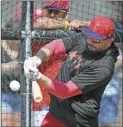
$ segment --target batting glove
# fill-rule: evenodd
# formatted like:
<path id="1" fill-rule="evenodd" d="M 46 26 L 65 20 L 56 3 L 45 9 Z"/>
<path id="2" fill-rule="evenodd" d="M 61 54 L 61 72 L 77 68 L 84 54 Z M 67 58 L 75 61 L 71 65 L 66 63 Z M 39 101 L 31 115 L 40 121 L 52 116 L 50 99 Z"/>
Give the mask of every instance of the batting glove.
<path id="1" fill-rule="evenodd" d="M 31 57 L 27 58 L 24 62 L 24 73 L 27 78 L 31 78 L 31 74 L 34 73 L 35 75 L 39 72 L 37 68 L 42 62 L 40 58 L 36 56 Z"/>

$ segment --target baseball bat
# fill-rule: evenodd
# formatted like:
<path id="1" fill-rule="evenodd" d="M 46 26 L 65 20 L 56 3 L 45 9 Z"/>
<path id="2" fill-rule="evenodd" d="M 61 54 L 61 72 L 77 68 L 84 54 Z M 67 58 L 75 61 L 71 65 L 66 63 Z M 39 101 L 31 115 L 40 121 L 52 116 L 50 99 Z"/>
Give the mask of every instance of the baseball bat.
<path id="1" fill-rule="evenodd" d="M 43 98 L 40 88 L 37 82 L 36 81 L 32 81 L 32 92 L 33 98 L 35 102 L 41 102 Z"/>

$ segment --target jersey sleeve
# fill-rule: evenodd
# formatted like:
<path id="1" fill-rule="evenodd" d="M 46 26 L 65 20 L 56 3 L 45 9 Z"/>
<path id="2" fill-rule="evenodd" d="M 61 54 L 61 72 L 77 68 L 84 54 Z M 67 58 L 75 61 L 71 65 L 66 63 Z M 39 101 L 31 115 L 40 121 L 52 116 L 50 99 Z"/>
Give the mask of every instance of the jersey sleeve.
<path id="1" fill-rule="evenodd" d="M 77 85 L 82 91 L 83 94 L 85 94 L 91 91 L 96 89 L 97 88 L 101 86 L 106 86 L 111 79 L 113 74 L 113 71 L 108 68 L 104 67 L 101 68 L 101 67 L 96 68 L 96 67 L 92 69 L 87 69 L 81 72 L 76 76 L 71 79 L 71 81 Z"/>
<path id="2" fill-rule="evenodd" d="M 45 48 L 49 49 L 50 53 L 50 55 L 54 55 L 52 56 L 56 55 L 61 54 L 66 54 L 70 52 L 73 48 L 78 46 L 79 47 L 85 47 L 86 43 L 84 42 L 86 42 L 83 34 L 82 33 L 74 34 L 76 33 L 71 31 L 66 33 L 67 35 L 67 37 L 65 37 L 62 39 L 53 40 L 53 41 L 45 45 L 43 48 Z"/>
<path id="3" fill-rule="evenodd" d="M 67 33 L 68 35 L 69 36 L 62 39 L 66 52 L 67 53 L 71 51 L 74 47 L 81 46 L 83 43 L 84 45 L 85 40 L 82 39 L 84 39 L 83 35 L 84 36 L 80 31 L 80 33 L 76 33 L 76 32 L 71 31 Z"/>

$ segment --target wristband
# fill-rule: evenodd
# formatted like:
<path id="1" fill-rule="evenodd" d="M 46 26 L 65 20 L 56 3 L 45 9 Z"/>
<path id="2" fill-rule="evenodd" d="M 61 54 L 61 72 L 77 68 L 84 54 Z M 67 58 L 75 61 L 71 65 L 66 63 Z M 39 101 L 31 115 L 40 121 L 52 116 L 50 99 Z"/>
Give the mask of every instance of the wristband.
<path id="1" fill-rule="evenodd" d="M 37 81 L 41 79 L 42 75 L 40 72 L 39 73 L 36 80 L 37 80 Z"/>
<path id="2" fill-rule="evenodd" d="M 47 57 L 46 53 L 41 49 L 37 52 L 36 56 L 42 61 L 44 61 Z"/>
<path id="3" fill-rule="evenodd" d="M 70 23 L 67 21 L 65 21 L 65 25 L 64 29 L 66 30 L 70 28 Z"/>

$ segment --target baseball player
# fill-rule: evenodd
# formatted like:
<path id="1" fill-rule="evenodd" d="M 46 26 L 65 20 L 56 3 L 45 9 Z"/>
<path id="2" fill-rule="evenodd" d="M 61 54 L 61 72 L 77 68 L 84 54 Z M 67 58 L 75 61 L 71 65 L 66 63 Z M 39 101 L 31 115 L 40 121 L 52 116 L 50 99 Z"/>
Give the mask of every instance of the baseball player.
<path id="1" fill-rule="evenodd" d="M 69 12 L 69 2 L 68 0 L 66 1 L 57 1 L 49 0 L 44 7 L 40 8 L 34 8 L 33 13 L 33 28 L 42 29 L 66 29 L 70 26 L 68 22 L 67 23 L 67 19 Z M 22 13 L 22 7 L 21 3 L 18 3 L 18 4 L 16 9 L 17 10 L 12 13 L 12 21 L 16 21 L 20 23 L 21 23 Z"/>
<path id="2" fill-rule="evenodd" d="M 69 2 L 67 1 L 48 1 L 46 5 L 42 9 L 44 13 L 45 11 L 45 15 L 44 15 L 39 18 L 35 20 L 34 24 L 34 28 L 42 29 L 57 29 L 57 32 L 57 33 L 61 33 L 60 32 L 58 29 L 63 29 L 66 27 L 65 24 L 65 18 L 66 18 L 69 11 Z M 32 126 L 40 126 L 41 123 L 48 111 L 49 111 L 50 97 L 47 90 L 39 83 L 43 96 L 44 94 L 43 101 L 40 103 L 36 103 L 38 102 L 33 101 L 33 110 L 34 110 L 33 114 L 34 118 L 33 119 Z M 58 74 L 60 68 L 63 61 L 65 60 L 66 54 L 62 54 L 59 56 L 52 57 L 42 63 L 39 67 L 40 72 L 46 75 L 52 79 L 55 79 Z M 36 40 L 33 42 L 32 49 L 33 55 L 35 55 L 41 47 L 42 47 L 46 44 L 50 42 L 49 41 L 45 41 L 41 42 L 41 41 Z M 62 33 L 66 36 L 64 32 L 63 30 Z M 44 31 L 46 30 L 42 30 Z M 52 40 L 52 37 L 51 38 Z"/>
<path id="3" fill-rule="evenodd" d="M 43 29 L 42 32 L 46 33 L 45 29 L 56 29 L 58 30 L 56 34 L 60 35 L 61 32 L 63 35 L 64 36 L 69 36 L 69 31 L 62 31 L 57 29 L 62 29 L 64 30 L 69 29 L 69 28 L 73 30 L 79 28 L 80 28 L 80 23 L 82 27 L 87 25 L 87 22 L 84 22 L 75 20 L 69 23 L 67 20 L 67 19 L 69 12 L 69 2 L 68 0 L 66 1 L 48 1 L 44 7 L 40 9 L 41 8 L 34 8 L 33 15 L 33 28 L 39 29 Z M 66 55 L 67 54 L 62 54 L 59 56 L 51 57 L 51 58 L 46 61 L 45 61 L 39 66 L 39 70 L 44 74 L 52 79 L 56 79 L 57 76 L 60 68 L 61 68 L 61 65 L 65 59 Z M 37 126 L 41 123 L 41 119 L 43 119 L 44 118 L 46 113 L 49 111 L 50 97 L 48 93 L 44 88 L 42 85 L 40 85 L 42 93 L 44 96 L 43 100 L 41 103 L 37 103 L 33 101 L 33 108 L 34 112 L 33 113 L 34 119 L 32 120 L 32 124 L 33 126 Z M 46 43 L 49 43 L 49 41 L 43 41 L 43 42 L 34 40 L 32 46 L 32 52 L 34 56 L 42 46 L 43 47 Z M 18 14 L 13 14 L 13 20 L 15 20 L 21 23 L 21 17 L 22 9 L 21 4 L 18 4 L 16 12 Z M 39 116 L 39 121 L 38 119 Z M 51 39 L 52 41 L 52 38 Z M 37 111 L 39 112 L 36 112 Z"/>
<path id="4" fill-rule="evenodd" d="M 51 99 L 49 111 L 43 121 L 40 127 L 98 127 L 98 116 L 100 107 L 100 103 L 102 95 L 106 86 L 109 82 L 111 80 L 114 70 L 115 63 L 117 59 L 118 54 L 118 50 L 115 45 L 113 41 L 115 29 L 115 26 L 113 22 L 110 18 L 103 16 L 95 16 L 91 21 L 89 27 L 85 29 L 80 33 L 76 33 L 70 37 L 66 37 L 62 39 L 55 40 L 47 44 L 38 51 L 36 55 L 25 60 L 24 64 L 24 68 L 25 76 L 29 76 L 34 79 L 50 93 L 50 97 Z M 37 68 L 43 61 L 53 56 L 57 56 L 61 54 L 67 54 L 68 54 L 66 58 L 56 79 L 57 80 L 52 80 L 44 74 L 41 73 Z"/>

